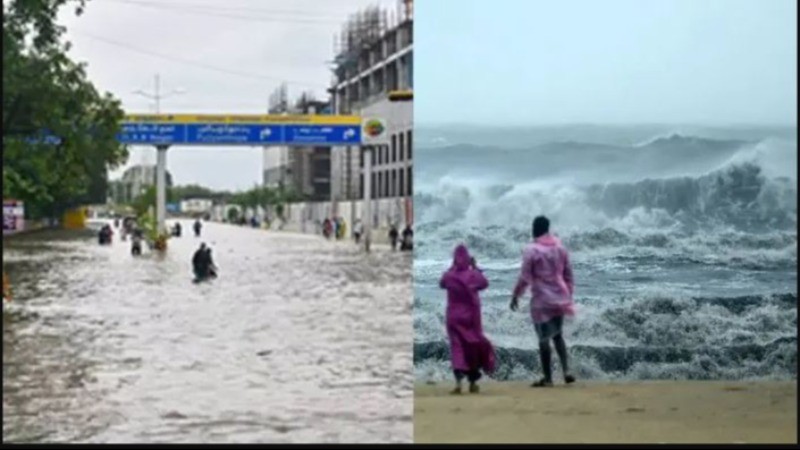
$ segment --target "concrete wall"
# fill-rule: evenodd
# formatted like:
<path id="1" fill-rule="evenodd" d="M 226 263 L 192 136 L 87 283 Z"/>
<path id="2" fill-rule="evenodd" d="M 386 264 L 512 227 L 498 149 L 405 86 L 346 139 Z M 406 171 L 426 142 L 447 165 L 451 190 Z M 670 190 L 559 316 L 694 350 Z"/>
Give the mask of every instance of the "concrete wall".
<path id="1" fill-rule="evenodd" d="M 317 202 L 295 203 L 287 206 L 285 213 L 286 222 L 283 229 L 289 231 L 317 234 L 321 234 L 321 225 L 326 217 L 331 217 L 335 214 L 345 219 L 347 228 L 348 238 L 352 237 L 353 225 L 357 219 L 365 220 L 363 213 L 365 201 L 361 200 L 338 202 L 335 211 L 331 202 Z M 413 215 L 409 199 L 398 197 L 397 198 L 377 199 L 372 200 L 373 230 L 373 242 L 388 242 L 388 231 L 391 223 L 395 223 L 400 231 L 406 226 L 407 222 L 413 222 Z"/>

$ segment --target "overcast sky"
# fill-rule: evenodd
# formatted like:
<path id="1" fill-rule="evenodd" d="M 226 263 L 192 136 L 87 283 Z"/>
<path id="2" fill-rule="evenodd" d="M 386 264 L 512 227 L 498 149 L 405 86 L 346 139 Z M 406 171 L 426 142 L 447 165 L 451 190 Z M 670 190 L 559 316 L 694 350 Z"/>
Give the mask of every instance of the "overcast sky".
<path id="1" fill-rule="evenodd" d="M 441 0 L 417 2 L 415 13 L 415 124 L 453 123 L 521 125 L 577 123 L 790 124 L 796 123 L 797 91 L 797 0 Z"/>
<path id="2" fill-rule="evenodd" d="M 392 10 L 398 9 L 394 0 L 177 0 L 90 0 L 83 15 L 76 18 L 71 7 L 63 8 L 59 21 L 67 27 L 67 39 L 73 43 L 71 54 L 74 60 L 87 62 L 89 79 L 102 91 L 109 91 L 122 101 L 126 112 L 154 112 L 153 102 L 132 92 L 139 89 L 152 93 L 155 73 L 160 73 L 162 94 L 182 88 L 187 93 L 162 99 L 161 111 L 165 113 L 266 113 L 270 93 L 283 81 L 289 82 L 290 99 L 306 90 L 314 91 L 319 99 L 328 98 L 325 90 L 331 81 L 330 62 L 334 57 L 333 40 L 348 16 L 366 6 L 380 4 Z M 168 154 L 168 168 L 177 184 L 197 183 L 219 189 L 246 189 L 261 180 L 262 149 L 254 147 L 172 147 Z M 155 161 L 155 149 L 146 147 L 133 147 L 129 165 Z M 111 177 L 121 174 L 119 169 Z"/>

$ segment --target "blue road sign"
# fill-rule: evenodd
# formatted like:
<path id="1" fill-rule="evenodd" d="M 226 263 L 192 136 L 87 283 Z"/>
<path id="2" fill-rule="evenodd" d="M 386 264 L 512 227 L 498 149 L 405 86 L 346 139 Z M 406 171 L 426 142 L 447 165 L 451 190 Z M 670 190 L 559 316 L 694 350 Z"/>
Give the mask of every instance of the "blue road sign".
<path id="1" fill-rule="evenodd" d="M 237 115 L 149 115 L 147 116 L 128 116 L 121 124 L 117 138 L 122 144 L 155 145 L 241 145 L 255 146 L 274 145 L 297 146 L 313 146 L 362 145 L 362 120 L 359 116 L 291 115 Z M 54 145 L 60 142 L 59 138 L 44 130 L 39 135 L 28 138 L 27 142 Z"/>
<path id="2" fill-rule="evenodd" d="M 357 125 L 297 124 L 259 124 L 237 123 L 193 123 L 189 124 L 123 123 L 121 132 L 118 136 L 119 141 L 125 144 L 156 145 L 168 144 L 183 145 L 280 145 L 294 146 L 315 145 L 359 145 L 361 141 L 361 127 Z"/>
<path id="3" fill-rule="evenodd" d="M 348 125 L 332 125 L 328 126 L 312 125 L 285 125 L 285 142 L 293 144 L 318 144 L 341 143 L 352 145 L 361 143 L 361 138 L 360 127 Z"/>
<path id="4" fill-rule="evenodd" d="M 186 144 L 260 144 L 279 143 L 283 142 L 283 126 L 278 125 L 246 124 L 187 124 Z"/>
<path id="5" fill-rule="evenodd" d="M 122 131 L 118 136 L 120 142 L 128 144 L 152 144 L 156 145 L 182 143 L 186 141 L 186 125 L 180 124 L 135 123 L 126 123 L 121 125 Z"/>

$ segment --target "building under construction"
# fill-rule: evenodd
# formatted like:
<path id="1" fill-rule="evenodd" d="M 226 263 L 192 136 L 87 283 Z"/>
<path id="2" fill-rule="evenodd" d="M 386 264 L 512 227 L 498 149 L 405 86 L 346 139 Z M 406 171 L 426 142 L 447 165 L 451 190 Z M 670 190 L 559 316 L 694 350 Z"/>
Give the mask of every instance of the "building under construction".
<path id="1" fill-rule="evenodd" d="M 326 146 L 311 146 L 290 148 L 286 146 L 271 146 L 264 148 L 263 173 L 263 185 L 269 187 L 284 187 L 302 195 L 306 199 L 312 201 L 329 201 L 331 196 L 331 148 Z M 326 114 L 330 112 L 330 102 L 317 100 L 311 92 L 304 92 L 292 103 L 289 99 L 288 90 L 284 84 L 271 94 L 269 101 L 269 114 Z"/>
<path id="2" fill-rule="evenodd" d="M 392 9 L 369 7 L 353 15 L 344 25 L 342 31 L 335 39 L 335 54 L 332 85 L 330 89 L 334 114 L 380 117 L 386 120 L 391 145 L 375 148 L 372 173 L 373 198 L 409 198 L 412 194 L 412 131 L 413 109 L 411 101 L 394 101 L 397 92 L 404 92 L 406 100 L 410 100 L 413 86 L 413 1 L 402 0 Z M 332 156 L 332 202 L 363 199 L 362 153 L 360 147 L 335 147 Z"/>

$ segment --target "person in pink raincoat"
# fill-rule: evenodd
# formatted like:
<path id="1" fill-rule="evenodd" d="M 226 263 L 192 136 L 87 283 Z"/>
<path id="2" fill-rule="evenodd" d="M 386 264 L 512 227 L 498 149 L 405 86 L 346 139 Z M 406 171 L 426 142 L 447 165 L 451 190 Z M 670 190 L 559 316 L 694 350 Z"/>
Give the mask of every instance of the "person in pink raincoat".
<path id="1" fill-rule="evenodd" d="M 446 327 L 450 342 L 451 360 L 456 382 L 456 386 L 452 393 L 461 394 L 462 380 L 466 377 L 470 383 L 469 392 L 474 393 L 480 392 L 477 382 L 482 376 L 481 371 L 490 374 L 494 372 L 495 366 L 494 350 L 491 343 L 483 334 L 479 291 L 488 288 L 488 281 L 480 270 L 464 245 L 458 245 L 455 250 L 453 264 L 443 275 L 440 282 L 440 287 L 447 290 Z"/>
<path id="2" fill-rule="evenodd" d="M 564 316 L 575 316 L 575 307 L 573 299 L 574 287 L 574 280 L 567 250 L 563 246 L 558 238 L 549 233 L 549 220 L 543 216 L 539 216 L 534 219 L 532 227 L 533 241 L 527 245 L 523 251 L 522 265 L 519 279 L 514 289 L 510 307 L 515 312 L 518 308 L 518 299 L 529 286 L 531 294 L 531 314 L 534 326 L 539 342 L 540 357 L 544 375 L 542 379 L 533 383 L 533 387 L 553 386 L 550 339 L 552 340 L 559 357 L 566 384 L 574 382 L 575 378 L 569 372 L 567 349 L 562 330 Z"/>

